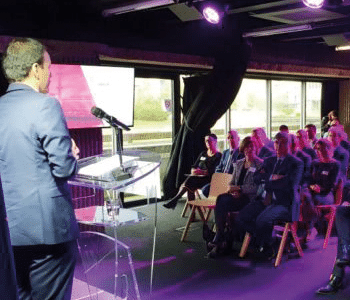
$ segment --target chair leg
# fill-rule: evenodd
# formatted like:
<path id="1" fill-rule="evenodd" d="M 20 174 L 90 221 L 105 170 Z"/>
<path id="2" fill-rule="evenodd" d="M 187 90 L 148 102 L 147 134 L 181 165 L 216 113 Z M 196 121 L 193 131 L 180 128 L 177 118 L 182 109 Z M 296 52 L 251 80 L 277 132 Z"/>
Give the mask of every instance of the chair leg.
<path id="1" fill-rule="evenodd" d="M 192 222 L 194 221 L 195 217 L 196 206 L 193 205 L 192 208 L 191 212 L 185 227 L 181 238 L 181 242 L 183 242 L 187 236 L 189 228 Z"/>
<path id="2" fill-rule="evenodd" d="M 329 239 L 331 235 L 332 230 L 335 218 L 335 208 L 332 208 L 331 211 L 331 216 L 329 220 L 326 234 L 323 246 L 323 249 L 327 248 L 329 240 Z"/>
<path id="3" fill-rule="evenodd" d="M 191 204 L 189 200 L 187 198 L 186 203 L 184 207 L 182 212 L 181 217 L 185 217 L 186 213 L 189 207 L 190 209 L 192 205 Z M 199 199 L 201 199 L 201 197 L 197 189 L 195 192 L 196 197 Z"/>
<path id="4" fill-rule="evenodd" d="M 286 223 L 284 229 L 282 237 L 279 248 L 276 258 L 274 266 L 276 267 L 280 264 L 287 239 L 289 230 L 290 230 L 290 223 Z"/>
<path id="5" fill-rule="evenodd" d="M 240 258 L 243 258 L 245 256 L 248 249 L 251 238 L 251 234 L 247 232 L 246 232 L 243 242 L 239 255 Z"/>
<path id="6" fill-rule="evenodd" d="M 297 235 L 297 224 L 298 224 L 297 222 L 293 222 L 291 225 L 291 233 L 296 247 L 299 255 L 301 258 L 303 255 L 303 253 L 302 248 L 300 244 L 299 237 Z"/>
<path id="7" fill-rule="evenodd" d="M 191 207 L 191 206 L 188 200 L 187 200 L 182 212 L 181 217 L 185 217 L 186 213 L 189 207 L 190 209 Z"/>

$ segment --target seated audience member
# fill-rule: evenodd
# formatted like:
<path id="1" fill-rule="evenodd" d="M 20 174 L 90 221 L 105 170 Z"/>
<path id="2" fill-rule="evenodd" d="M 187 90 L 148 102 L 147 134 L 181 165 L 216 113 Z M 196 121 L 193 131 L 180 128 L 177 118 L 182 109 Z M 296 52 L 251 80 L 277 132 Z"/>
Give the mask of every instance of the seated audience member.
<path id="1" fill-rule="evenodd" d="M 350 141 L 349 143 L 347 132 L 346 134 L 343 130 L 342 132 L 340 146 L 341 146 L 350 153 Z"/>
<path id="2" fill-rule="evenodd" d="M 280 132 L 276 134 L 274 143 L 276 152 L 276 155 L 266 158 L 260 171 L 255 174 L 256 184 L 265 183 L 265 188 L 266 194 L 263 201 L 257 201 L 244 207 L 240 212 L 237 220 L 241 230 L 251 233 L 255 239 L 255 243 L 257 254 L 262 257 L 271 258 L 274 253 L 272 235 L 273 226 L 276 221 L 281 221 L 293 219 L 299 216 L 299 211 L 300 197 L 298 189 L 302 177 L 303 167 L 303 162 L 299 159 L 289 153 L 289 139 L 288 134 Z"/>
<path id="3" fill-rule="evenodd" d="M 307 132 L 304 130 L 301 129 L 296 132 L 296 136 L 298 140 L 300 149 L 307 154 L 311 156 L 312 159 L 316 159 L 317 157 L 315 150 L 312 148 L 311 148 L 308 137 Z"/>
<path id="4" fill-rule="evenodd" d="M 307 133 L 308 139 L 311 147 L 314 147 L 316 142 L 317 142 L 317 136 L 316 138 L 317 133 L 317 129 L 315 125 L 313 124 L 308 124 L 305 126 L 305 130 Z"/>
<path id="5" fill-rule="evenodd" d="M 262 167 L 263 160 L 256 156 L 255 147 L 251 137 L 246 137 L 242 140 L 239 151 L 244 154 L 244 158 L 236 161 L 233 167 L 232 179 L 227 193 L 222 194 L 217 197 L 215 211 L 216 234 L 212 242 L 216 247 L 220 247 L 220 245 L 224 240 L 224 232 L 227 216 L 229 212 L 241 210 L 244 206 L 253 201 L 256 197 L 258 186 L 254 181 L 254 173 Z M 216 253 L 218 249 L 215 248 L 211 251 L 212 255 Z"/>
<path id="6" fill-rule="evenodd" d="M 303 163 L 303 171 L 302 178 L 300 184 L 302 187 L 308 185 L 309 179 L 310 181 L 311 171 L 311 164 L 312 160 L 311 156 L 301 150 L 300 145 L 298 140 L 294 134 L 289 134 L 290 144 L 290 153 L 300 159 Z"/>
<path id="7" fill-rule="evenodd" d="M 314 239 L 318 233 L 314 225 L 316 217 L 316 213 L 314 209 L 314 205 L 326 205 L 334 203 L 334 199 L 333 190 L 336 184 L 339 172 L 339 163 L 333 157 L 333 149 L 331 143 L 326 139 L 319 139 L 316 143 L 315 148 L 317 153 L 318 159 L 314 160 L 311 165 L 311 174 L 310 183 L 308 189 L 308 193 L 304 193 L 306 205 L 309 205 L 309 216 L 303 215 L 304 221 L 308 222 L 308 240 Z"/>
<path id="8" fill-rule="evenodd" d="M 334 149 L 333 158 L 337 160 L 340 164 L 340 171 L 339 175 L 341 179 L 345 182 L 347 177 L 347 169 L 349 165 L 349 152 L 347 151 L 340 145 L 344 131 L 342 130 L 338 127 L 331 127 L 328 131 L 328 139 L 331 143 Z"/>
<path id="9" fill-rule="evenodd" d="M 169 202 L 163 205 L 164 207 L 168 208 L 175 209 L 176 206 L 179 199 L 187 192 L 188 200 L 194 200 L 195 196 L 194 193 L 196 189 L 202 188 L 205 184 L 209 183 L 214 172 L 216 167 L 220 161 L 221 157 L 221 153 L 217 150 L 217 136 L 214 134 L 210 134 L 205 137 L 206 151 L 201 152 L 195 163 L 191 169 L 191 175 L 184 181 L 179 190 L 176 196 L 172 198 Z"/>
<path id="10" fill-rule="evenodd" d="M 262 128 L 256 128 L 252 130 L 252 136 L 251 136 L 255 145 L 257 156 L 261 158 L 272 156 L 274 152 L 273 147 L 273 142 L 268 138 L 264 129 Z"/>
<path id="11" fill-rule="evenodd" d="M 280 125 L 279 130 L 279 132 L 284 132 L 289 133 L 289 129 L 287 125 Z"/>
<path id="12" fill-rule="evenodd" d="M 243 156 L 239 151 L 239 143 L 240 139 L 236 131 L 234 130 L 230 130 L 227 135 L 227 139 L 229 143 L 229 149 L 227 149 L 223 151 L 221 159 L 218 165 L 215 170 L 216 173 L 227 173 L 232 174 L 233 168 L 233 163 L 237 161 L 237 159 L 239 159 L 243 157 Z M 210 188 L 210 183 L 209 183 L 202 187 L 202 192 L 204 196 L 208 197 Z"/>
<path id="13" fill-rule="evenodd" d="M 333 294 L 337 292 L 342 286 L 345 273 L 345 266 L 350 266 L 350 203 L 345 201 L 342 205 L 337 207 L 335 219 L 336 229 L 337 229 L 338 241 L 337 254 L 332 273 L 329 280 L 327 286 L 321 288 L 316 291 L 316 293 L 321 294 Z"/>

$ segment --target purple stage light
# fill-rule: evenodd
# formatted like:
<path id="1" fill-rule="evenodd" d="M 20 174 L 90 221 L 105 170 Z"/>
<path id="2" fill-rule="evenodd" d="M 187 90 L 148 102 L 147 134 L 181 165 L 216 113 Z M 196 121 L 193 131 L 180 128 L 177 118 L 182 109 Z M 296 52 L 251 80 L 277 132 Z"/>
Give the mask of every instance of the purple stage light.
<path id="1" fill-rule="evenodd" d="M 213 24 L 218 24 L 221 20 L 221 13 L 215 7 L 211 6 L 205 6 L 203 10 L 203 15 L 205 19 L 209 22 Z"/>
<path id="2" fill-rule="evenodd" d="M 325 1 L 326 0 L 303 0 L 304 5 L 308 6 L 306 7 L 315 8 L 321 8 L 323 5 Z"/>

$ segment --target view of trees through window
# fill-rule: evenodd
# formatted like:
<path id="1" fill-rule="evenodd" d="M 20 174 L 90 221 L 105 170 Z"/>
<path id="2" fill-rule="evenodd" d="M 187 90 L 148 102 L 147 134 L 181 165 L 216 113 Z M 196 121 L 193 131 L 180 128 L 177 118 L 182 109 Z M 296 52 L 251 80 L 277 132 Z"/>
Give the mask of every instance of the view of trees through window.
<path id="1" fill-rule="evenodd" d="M 218 135 L 220 149 L 223 150 L 229 146 L 225 143 L 227 129 L 232 128 L 238 131 L 241 138 L 250 134 L 252 129 L 256 127 L 263 127 L 270 136 L 274 135 L 281 124 L 288 125 L 292 133 L 310 123 L 314 123 L 320 132 L 321 100 L 322 83 L 318 82 L 255 79 L 245 78 L 242 83 L 239 93 L 228 111 L 215 125 L 211 130 Z M 134 125 L 130 131 L 123 131 L 124 149 L 141 149 L 159 153 L 163 159 L 160 170 L 161 180 L 163 179 L 169 158 L 172 144 L 173 100 L 173 81 L 169 79 L 149 78 L 135 78 L 135 94 Z M 103 129 L 105 151 L 110 151 L 112 147 L 112 129 Z"/>

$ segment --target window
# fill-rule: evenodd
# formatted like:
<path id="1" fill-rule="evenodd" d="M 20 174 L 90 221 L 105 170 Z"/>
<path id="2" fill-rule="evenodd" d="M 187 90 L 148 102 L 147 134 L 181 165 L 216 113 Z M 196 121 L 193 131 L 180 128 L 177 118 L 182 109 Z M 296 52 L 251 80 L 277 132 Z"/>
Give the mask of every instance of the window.
<path id="1" fill-rule="evenodd" d="M 230 127 L 236 130 L 239 134 L 241 139 L 250 134 L 253 128 L 258 127 L 264 127 L 266 130 L 267 122 L 267 89 L 266 80 L 254 79 L 244 79 L 241 86 L 240 90 L 230 109 Z"/>
<path id="2" fill-rule="evenodd" d="M 172 119 L 173 97 L 173 80 L 169 79 L 149 78 L 135 78 L 135 98 L 134 125 L 130 131 L 123 131 L 123 146 L 125 150 L 131 149 L 146 150 L 151 152 L 160 153 L 162 162 L 160 168 L 160 176 L 162 181 L 169 158 L 172 144 Z M 112 150 L 112 128 L 103 128 L 104 150 L 107 152 Z M 127 194 L 125 196 L 125 202 L 137 200 L 145 197 Z"/>
<path id="3" fill-rule="evenodd" d="M 290 131 L 294 131 L 301 129 L 301 108 L 302 104 L 301 97 L 302 97 L 301 90 L 301 82 L 295 81 L 281 81 L 273 80 L 271 83 L 271 136 L 274 136 L 279 130 L 279 126 L 283 124 L 288 126 Z"/>
<path id="4" fill-rule="evenodd" d="M 322 87 L 322 83 L 318 82 L 306 82 L 306 112 L 305 125 L 310 123 L 316 125 L 317 129 L 317 133 L 318 138 L 320 137 L 321 129 L 321 124 L 320 120 L 321 112 L 321 101 Z"/>
<path id="5" fill-rule="evenodd" d="M 321 99 L 322 83 L 318 82 L 290 80 L 280 80 L 248 79 L 243 80 L 241 88 L 228 113 L 229 117 L 228 127 L 237 130 L 241 138 L 250 134 L 252 129 L 256 127 L 263 127 L 271 138 L 278 132 L 280 125 L 284 124 L 288 126 L 290 131 L 294 132 L 311 122 L 316 125 L 319 133 L 320 131 L 321 107 Z"/>

